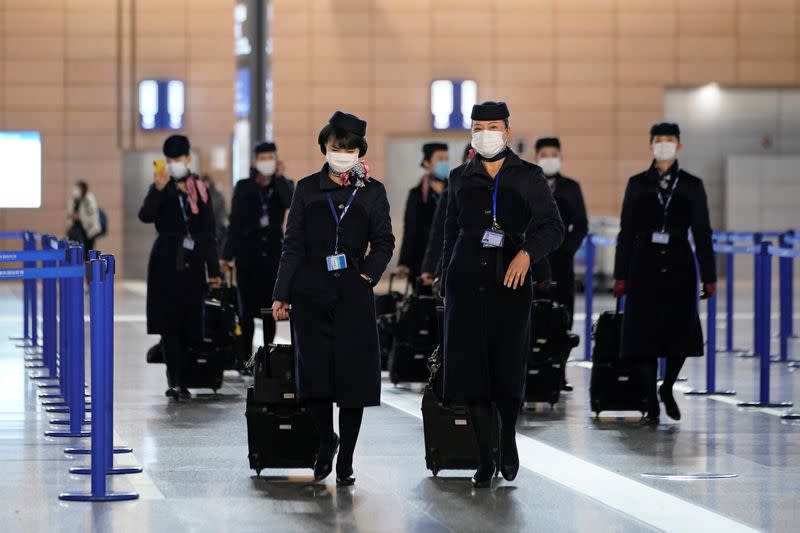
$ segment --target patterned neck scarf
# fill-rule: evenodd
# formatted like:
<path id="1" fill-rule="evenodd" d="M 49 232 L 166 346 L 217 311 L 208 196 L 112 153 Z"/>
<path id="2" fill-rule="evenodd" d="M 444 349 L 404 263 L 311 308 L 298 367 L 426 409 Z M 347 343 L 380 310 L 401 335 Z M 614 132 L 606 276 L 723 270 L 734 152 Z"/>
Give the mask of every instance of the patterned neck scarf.
<path id="1" fill-rule="evenodd" d="M 198 196 L 202 199 L 203 203 L 208 203 L 208 194 L 206 185 L 195 175 L 191 174 L 185 181 L 187 189 L 187 196 L 190 209 L 192 214 L 199 214 L 199 209 L 197 200 Z"/>

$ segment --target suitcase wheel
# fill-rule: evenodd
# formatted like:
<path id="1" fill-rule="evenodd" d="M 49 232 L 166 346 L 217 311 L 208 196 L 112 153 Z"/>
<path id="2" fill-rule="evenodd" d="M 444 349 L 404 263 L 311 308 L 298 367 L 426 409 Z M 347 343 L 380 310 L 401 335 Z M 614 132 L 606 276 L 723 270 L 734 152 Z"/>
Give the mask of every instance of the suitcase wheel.
<path id="1" fill-rule="evenodd" d="M 260 477 L 260 472 L 261 474 L 262 469 L 256 469 L 256 473 L 257 477 Z"/>

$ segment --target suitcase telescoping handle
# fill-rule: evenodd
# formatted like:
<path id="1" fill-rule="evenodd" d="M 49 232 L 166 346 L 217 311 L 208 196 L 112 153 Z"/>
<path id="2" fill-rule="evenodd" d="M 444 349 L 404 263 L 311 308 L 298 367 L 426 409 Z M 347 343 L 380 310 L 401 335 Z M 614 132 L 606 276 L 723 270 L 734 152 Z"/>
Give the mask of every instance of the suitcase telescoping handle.
<path id="1" fill-rule="evenodd" d="M 397 276 L 397 272 L 390 272 L 388 292 L 390 294 L 394 293 L 393 292 L 393 285 L 394 281 Z M 404 296 L 407 296 L 410 290 L 411 286 L 411 280 L 409 276 L 406 276 L 406 284 L 404 294 Z"/>

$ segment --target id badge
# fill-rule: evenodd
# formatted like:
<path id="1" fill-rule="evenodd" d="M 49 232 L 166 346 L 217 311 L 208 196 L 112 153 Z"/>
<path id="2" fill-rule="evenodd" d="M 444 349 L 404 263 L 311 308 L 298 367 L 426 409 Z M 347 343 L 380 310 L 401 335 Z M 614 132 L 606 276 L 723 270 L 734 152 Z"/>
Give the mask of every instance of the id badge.
<path id="1" fill-rule="evenodd" d="M 259 220 L 259 223 L 261 228 L 265 228 L 269 226 L 269 217 L 266 213 L 265 215 L 261 216 Z"/>
<path id="2" fill-rule="evenodd" d="M 194 250 L 195 245 L 195 241 L 190 236 L 186 236 L 183 240 L 183 248 L 190 251 Z"/>
<path id="3" fill-rule="evenodd" d="M 327 270 L 330 272 L 345 269 L 347 268 L 347 262 L 345 254 L 334 254 L 326 257 Z"/>
<path id="4" fill-rule="evenodd" d="M 490 229 L 485 231 L 482 238 L 482 246 L 485 248 L 499 248 L 503 246 L 504 240 L 504 233 L 500 230 L 494 230 Z"/>
<path id="5" fill-rule="evenodd" d="M 655 244 L 666 245 L 669 243 L 669 239 L 670 237 L 669 233 L 663 232 L 653 232 L 651 242 Z"/>

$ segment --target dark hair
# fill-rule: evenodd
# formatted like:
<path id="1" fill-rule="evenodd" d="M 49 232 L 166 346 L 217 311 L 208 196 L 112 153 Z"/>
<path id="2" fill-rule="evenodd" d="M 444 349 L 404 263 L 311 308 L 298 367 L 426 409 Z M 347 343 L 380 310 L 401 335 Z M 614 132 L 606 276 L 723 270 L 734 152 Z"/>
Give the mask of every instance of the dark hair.
<path id="1" fill-rule="evenodd" d="M 82 180 L 78 180 L 76 185 L 81 189 L 82 195 L 85 195 L 88 191 L 89 190 L 88 183 Z"/>
<path id="2" fill-rule="evenodd" d="M 367 142 L 365 138 L 342 129 L 331 124 L 327 124 L 320 132 L 318 138 L 318 142 L 322 154 L 326 155 L 326 146 L 329 140 L 332 140 L 335 147 L 345 149 L 359 149 L 359 157 L 363 157 L 366 153 L 368 148 Z"/>

